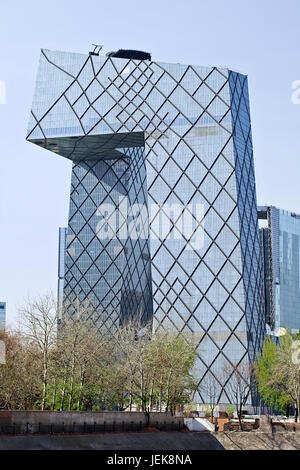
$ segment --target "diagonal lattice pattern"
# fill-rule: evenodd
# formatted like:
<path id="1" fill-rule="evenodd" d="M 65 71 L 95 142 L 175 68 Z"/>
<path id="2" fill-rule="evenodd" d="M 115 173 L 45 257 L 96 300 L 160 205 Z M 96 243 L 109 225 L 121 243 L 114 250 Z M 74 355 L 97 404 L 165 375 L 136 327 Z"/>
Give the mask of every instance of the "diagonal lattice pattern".
<path id="1" fill-rule="evenodd" d="M 134 316 L 139 315 L 144 323 L 152 317 L 151 304 L 151 285 L 149 244 L 148 240 L 140 238 L 134 240 L 128 236 L 125 240 L 115 229 L 114 218 L 119 216 L 118 209 L 120 202 L 128 200 L 129 205 L 138 204 L 147 204 L 146 193 L 143 188 L 145 184 L 145 175 L 144 150 L 139 148 L 123 149 L 124 156 L 122 160 L 83 162 L 76 163 L 73 168 L 72 176 L 69 223 L 67 241 L 65 283 L 64 289 L 65 301 L 72 304 L 77 297 L 82 301 L 89 299 L 98 313 L 94 320 L 97 325 L 110 331 L 120 319 L 125 320 L 129 313 Z M 101 215 L 97 213 L 97 207 L 107 204 L 112 206 L 114 211 L 108 220 L 104 219 L 102 233 L 104 237 L 99 235 L 99 220 L 101 226 Z M 110 232 L 113 228 L 115 236 L 111 241 Z M 125 222 L 120 220 L 120 231 Z M 107 229 L 107 238 L 104 234 Z"/>
<path id="2" fill-rule="evenodd" d="M 214 67 L 200 67 L 42 51 L 36 91 L 29 126 L 28 140 L 72 160 L 73 164 L 64 292 L 66 302 L 76 297 L 92 299 L 99 316 L 95 321 L 110 330 L 121 320 L 131 315 L 153 320 L 153 330 L 171 327 L 180 333 L 189 330 L 195 339 L 198 359 L 194 370 L 199 382 L 199 401 L 207 401 L 202 385 L 211 376 L 219 386 L 219 402 L 230 402 L 225 388 L 230 378 L 223 373 L 226 366 L 252 361 L 260 349 L 264 332 L 264 320 L 262 282 L 247 80 L 243 75 Z M 97 207 L 107 203 L 117 205 L 120 197 L 128 197 L 129 204 L 142 204 L 148 208 L 149 217 L 144 222 L 144 230 L 149 230 L 149 238 L 135 240 L 129 235 L 125 241 L 117 237 L 105 240 L 97 237 Z M 189 216 L 194 229 L 192 237 L 186 234 L 183 213 Z M 194 245 L 199 232 L 204 234 L 203 243 Z M 117 210 L 106 223 L 108 232 L 114 217 L 118 217 Z"/>

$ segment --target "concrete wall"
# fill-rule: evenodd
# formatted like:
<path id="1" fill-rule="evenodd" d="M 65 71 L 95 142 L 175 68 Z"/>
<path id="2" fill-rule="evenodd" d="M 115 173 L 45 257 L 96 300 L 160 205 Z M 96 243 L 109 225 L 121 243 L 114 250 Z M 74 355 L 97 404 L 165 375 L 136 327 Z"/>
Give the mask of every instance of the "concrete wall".
<path id="1" fill-rule="evenodd" d="M 0 411 L 0 432 L 4 432 L 15 427 L 16 432 L 36 432 L 40 429 L 52 426 L 54 430 L 64 426 L 71 430 L 72 426 L 78 431 L 83 430 L 83 426 L 106 426 L 108 430 L 113 430 L 113 425 L 118 429 L 122 429 L 127 430 L 136 427 L 141 429 L 145 427 L 158 427 L 162 428 L 177 429 L 180 425 L 182 429 L 184 425 L 183 418 L 176 418 L 169 413 L 159 413 L 152 412 L 148 413 L 140 412 L 80 412 L 76 411 L 72 412 L 28 411 Z"/>
<path id="2" fill-rule="evenodd" d="M 187 427 L 189 431 L 206 431 L 211 432 L 215 431 L 215 425 L 210 422 L 206 419 L 200 418 L 185 418 L 184 421 L 185 426 Z"/>

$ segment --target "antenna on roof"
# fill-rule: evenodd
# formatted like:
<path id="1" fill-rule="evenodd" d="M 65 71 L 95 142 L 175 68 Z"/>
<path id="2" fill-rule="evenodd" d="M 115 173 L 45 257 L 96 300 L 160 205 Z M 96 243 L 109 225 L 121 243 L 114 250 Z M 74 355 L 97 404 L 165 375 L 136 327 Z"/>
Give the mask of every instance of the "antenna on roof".
<path id="1" fill-rule="evenodd" d="M 91 45 L 94 46 L 94 50 L 89 52 L 89 55 L 92 55 L 99 56 L 99 54 L 101 50 L 103 47 L 103 45 L 93 44 Z"/>

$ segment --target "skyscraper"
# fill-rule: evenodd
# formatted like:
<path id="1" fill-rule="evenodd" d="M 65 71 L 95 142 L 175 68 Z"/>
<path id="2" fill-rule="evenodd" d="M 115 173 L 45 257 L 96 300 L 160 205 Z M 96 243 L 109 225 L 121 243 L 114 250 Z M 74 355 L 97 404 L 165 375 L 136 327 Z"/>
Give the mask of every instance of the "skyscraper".
<path id="1" fill-rule="evenodd" d="M 265 301 L 266 319 L 272 330 L 276 330 L 279 328 L 287 328 L 298 331 L 300 330 L 300 215 L 293 213 L 271 206 L 258 206 L 259 219 L 267 221 L 267 227 L 261 228 L 264 268 L 265 292 Z"/>
<path id="2" fill-rule="evenodd" d="M 6 323 L 6 303 L 4 302 L 0 302 L 0 331 L 5 331 Z"/>
<path id="3" fill-rule="evenodd" d="M 99 328 L 111 330 L 129 317 L 138 317 L 144 322 L 152 322 L 154 329 L 171 327 L 179 332 L 188 331 L 194 336 L 198 355 L 195 371 L 199 384 L 199 401 L 207 400 L 200 386 L 209 376 L 218 382 L 220 403 L 230 402 L 226 389 L 227 378 L 223 373 L 225 366 L 251 362 L 261 347 L 264 331 L 264 309 L 263 290 L 247 79 L 244 75 L 220 68 L 153 62 L 149 54 L 136 51 L 120 51 L 103 56 L 42 50 L 27 139 L 36 144 L 73 161 L 64 279 L 64 302 L 89 299 L 95 308 L 95 322 Z"/>

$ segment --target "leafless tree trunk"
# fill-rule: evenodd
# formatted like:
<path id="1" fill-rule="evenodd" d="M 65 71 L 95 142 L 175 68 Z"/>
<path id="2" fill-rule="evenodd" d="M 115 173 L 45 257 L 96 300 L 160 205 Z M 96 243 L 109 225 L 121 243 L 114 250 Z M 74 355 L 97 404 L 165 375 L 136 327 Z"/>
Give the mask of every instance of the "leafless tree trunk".
<path id="1" fill-rule="evenodd" d="M 77 406 L 77 410 L 80 411 L 82 398 L 82 394 L 85 378 L 85 372 L 84 367 L 81 367 L 80 380 L 80 387 L 78 399 Z"/>
<path id="2" fill-rule="evenodd" d="M 220 393 L 221 388 L 220 383 L 216 377 L 214 376 L 209 372 L 208 371 L 205 377 L 200 386 L 200 390 L 208 399 L 208 403 L 210 407 L 211 415 L 211 419 L 213 423 L 214 416 L 214 412 L 217 405 L 218 397 Z"/>
<path id="3" fill-rule="evenodd" d="M 54 377 L 53 384 L 54 388 L 53 389 L 53 394 L 52 399 L 51 410 L 54 411 L 55 407 L 56 398 L 57 386 L 57 382 L 56 377 Z"/>
<path id="4" fill-rule="evenodd" d="M 253 370 L 252 366 L 246 363 L 237 364 L 229 365 L 224 368 L 224 371 L 228 380 L 226 388 L 229 397 L 231 401 L 235 404 L 239 422 L 240 430 L 243 431 L 242 418 L 242 412 L 243 408 L 247 402 L 250 392 L 251 383 L 251 379 L 253 376 Z"/>

